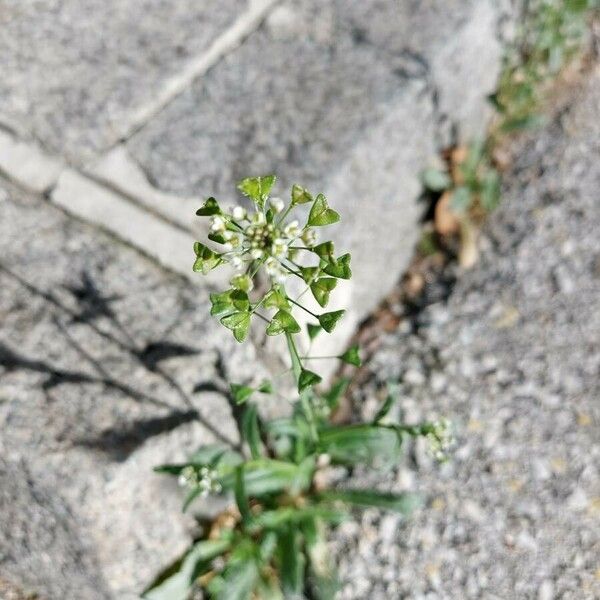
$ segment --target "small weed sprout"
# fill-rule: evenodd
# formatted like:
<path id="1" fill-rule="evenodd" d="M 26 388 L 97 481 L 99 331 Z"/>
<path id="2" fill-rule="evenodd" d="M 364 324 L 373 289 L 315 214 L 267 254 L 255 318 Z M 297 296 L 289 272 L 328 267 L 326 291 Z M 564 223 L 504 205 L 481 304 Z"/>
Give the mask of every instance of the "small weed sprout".
<path id="1" fill-rule="evenodd" d="M 396 465 L 408 437 L 425 437 L 434 456 L 443 461 L 450 442 L 446 420 L 407 427 L 386 418 L 396 399 L 390 394 L 371 423 L 335 424 L 330 420 L 349 382 L 341 379 L 328 390 L 316 389 L 322 377 L 306 367 L 307 358 L 301 350 L 301 328 L 294 315 L 297 310 L 307 311 L 315 321 L 307 325 L 309 339 L 333 331 L 345 312 L 341 310 L 313 313 L 300 303 L 302 294 L 292 298 L 289 278 L 300 280 L 306 292 L 310 291 L 321 308 L 325 309 L 338 280 L 351 278 L 350 254 L 337 254 L 331 240 L 318 243 L 317 234 L 341 219 L 321 193 L 315 197 L 300 185 L 293 186 L 288 202 L 271 196 L 275 176 L 244 179 L 238 189 L 254 203 L 253 212 L 238 206 L 226 211 L 211 197 L 196 213 L 211 220 L 207 243 L 196 242 L 193 270 L 205 274 L 226 264 L 233 270 L 229 289 L 211 295 L 212 312 L 240 343 L 247 339 L 252 323 L 263 323 L 267 334 L 286 338 L 296 395 L 290 417 L 261 420 L 255 398 L 272 392 L 275 384 L 266 380 L 256 387 L 239 383 L 231 383 L 231 403 L 242 413 L 239 422 L 243 451 L 217 445 L 203 446 L 184 463 L 162 465 L 155 470 L 174 476 L 187 491 L 184 510 L 199 498 L 215 495 L 230 495 L 236 504 L 216 517 L 202 539 L 195 542 L 180 560 L 165 570 L 143 594 L 149 600 L 186 600 L 198 586 L 207 597 L 219 600 L 274 599 L 305 597 L 330 600 L 338 589 L 334 569 L 327 552 L 327 529 L 350 517 L 349 508 L 372 506 L 407 514 L 418 504 L 417 496 L 335 486 L 324 475 L 330 468 L 360 465 L 385 466 Z M 361 364 L 359 347 L 352 347 L 334 358 L 357 367 Z M 307 220 L 292 218 L 298 205 L 309 205 Z M 257 285 L 260 275 L 267 285 Z"/>

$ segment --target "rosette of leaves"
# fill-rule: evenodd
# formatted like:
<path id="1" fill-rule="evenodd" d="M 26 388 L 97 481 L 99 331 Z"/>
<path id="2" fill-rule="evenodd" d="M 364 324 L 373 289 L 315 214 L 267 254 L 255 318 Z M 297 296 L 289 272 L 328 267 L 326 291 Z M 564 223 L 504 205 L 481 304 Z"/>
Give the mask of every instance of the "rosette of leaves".
<path id="1" fill-rule="evenodd" d="M 265 322 L 267 335 L 284 335 L 290 356 L 291 372 L 298 392 L 289 416 L 268 421 L 260 417 L 257 402 L 261 395 L 275 393 L 274 383 L 266 381 L 257 386 L 232 383 L 229 390 L 242 442 L 239 449 L 216 445 L 203 446 L 185 462 L 162 465 L 155 470 L 176 477 L 185 489 L 184 510 L 193 510 L 196 503 L 213 494 L 230 498 L 231 506 L 211 521 L 200 538 L 178 560 L 157 577 L 143 595 L 150 600 L 187 600 L 196 589 L 202 589 L 205 597 L 224 600 L 276 599 L 309 597 L 323 600 L 333 598 L 338 588 L 334 568 L 327 553 L 326 537 L 330 528 L 351 516 L 353 508 L 372 506 L 407 514 L 419 503 L 416 496 L 330 485 L 323 476 L 331 467 L 352 467 L 360 464 L 385 469 L 397 463 L 407 438 L 419 436 L 427 437 L 439 459 L 449 445 L 446 423 L 426 423 L 416 426 L 403 426 L 388 418 L 395 399 L 390 394 L 371 423 L 336 425 L 331 420 L 349 381 L 342 379 L 326 391 L 318 387 L 322 377 L 305 366 L 310 357 L 300 353 L 300 329 L 293 310 L 308 310 L 300 303 L 301 295 L 292 298 L 286 286 L 288 277 L 298 277 L 320 306 L 325 308 L 338 280 L 351 278 L 349 254 L 337 255 L 331 241 L 317 243 L 310 231 L 335 223 L 340 219 L 321 193 L 315 197 L 299 185 L 293 187 L 287 206 L 270 196 L 274 176 L 247 179 L 240 183 L 239 189 L 254 202 L 255 212 L 251 215 L 238 207 L 226 213 L 212 197 L 198 212 L 212 219 L 210 241 L 223 246 L 233 238 L 223 233 L 231 231 L 240 238 L 230 247 L 196 246 L 195 270 L 205 272 L 231 262 L 236 271 L 230 289 L 212 295 L 212 314 L 218 316 L 239 342 L 245 340 L 251 321 L 257 317 Z M 331 333 L 344 311 L 316 312 L 307 332 L 310 340 L 323 331 Z M 298 204 L 309 204 L 308 216 L 303 226 L 285 220 Z M 360 350 L 355 346 L 333 358 L 360 367 Z M 254 279 L 263 268 L 269 284 L 266 292 L 253 297 Z M 278 270 L 266 269 L 269 258 L 277 259 Z"/>

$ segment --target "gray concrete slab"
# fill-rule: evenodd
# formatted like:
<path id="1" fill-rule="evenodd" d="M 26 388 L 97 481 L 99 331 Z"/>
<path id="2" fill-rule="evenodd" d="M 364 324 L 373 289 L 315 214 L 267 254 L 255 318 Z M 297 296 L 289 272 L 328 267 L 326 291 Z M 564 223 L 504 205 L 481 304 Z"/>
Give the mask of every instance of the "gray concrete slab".
<path id="1" fill-rule="evenodd" d="M 6 0 L 0 4 L 0 63 L 2 70 L 0 85 L 0 115 L 41 140 L 52 151 L 78 161 L 113 142 L 131 113 L 159 93 L 166 82 L 199 54 L 206 50 L 214 39 L 231 25 L 247 7 L 246 0 L 182 0 L 175 2 L 160 0 L 46 0 L 36 1 Z"/>
<path id="2" fill-rule="evenodd" d="M 10 511 L 0 510 L 0 550 L 2 554 L 2 576 L 24 589 L 32 588 L 43 598 L 72 598 L 71 587 L 81 584 L 81 598 L 134 599 L 153 576 L 188 545 L 191 521 L 181 515 L 181 492 L 170 480 L 151 473 L 154 465 L 180 459 L 200 445 L 222 438 L 236 442 L 237 434 L 226 397 L 210 387 L 223 385 L 223 368 L 235 382 L 262 378 L 251 343 L 239 346 L 228 332 L 209 316 L 208 290 L 199 277 L 197 284 L 168 273 L 112 237 L 71 218 L 42 199 L 22 193 L 4 181 L 0 185 L 0 454 L 8 465 L 0 465 L 0 480 L 6 470 L 21 477 L 15 484 L 16 502 L 27 502 L 27 494 L 53 498 L 43 508 L 35 507 L 16 525 Z M 39 567 L 50 559 L 57 569 Z M 6 539 L 12 540 L 7 552 L 1 544 Z M 12 501 L 0 493 L 0 503 Z M 41 539 L 37 546 L 26 540 Z M 56 515 L 56 505 L 65 509 Z M 71 572 L 80 567 L 80 577 Z"/>

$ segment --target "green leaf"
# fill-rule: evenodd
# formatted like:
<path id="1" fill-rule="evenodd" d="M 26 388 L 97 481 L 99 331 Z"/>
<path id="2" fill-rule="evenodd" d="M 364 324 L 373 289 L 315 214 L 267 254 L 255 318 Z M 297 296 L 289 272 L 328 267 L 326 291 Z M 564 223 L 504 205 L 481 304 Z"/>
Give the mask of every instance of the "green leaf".
<path id="1" fill-rule="evenodd" d="M 241 343 L 246 339 L 250 328 L 251 316 L 249 312 L 236 312 L 227 316 L 226 316 L 221 319 L 222 324 L 233 332 L 234 338 Z"/>
<path id="2" fill-rule="evenodd" d="M 265 202 L 276 179 L 277 178 L 273 175 L 250 178 L 243 179 L 237 186 L 240 191 L 245 195 L 251 198 L 258 206 L 262 211 Z"/>
<path id="3" fill-rule="evenodd" d="M 340 588 L 338 580 L 330 560 L 326 539 L 323 532 L 324 528 L 319 519 L 314 519 L 306 521 L 302 525 L 302 531 L 304 535 L 307 555 L 309 559 L 310 575 L 309 581 L 311 585 L 312 596 L 317 600 L 334 600 L 336 595 Z"/>
<path id="4" fill-rule="evenodd" d="M 247 461 L 244 470 L 244 477 L 246 493 L 249 497 L 259 497 L 268 494 L 279 493 L 291 489 L 296 483 L 299 471 L 298 466 L 291 462 L 263 458 L 255 460 Z M 235 482 L 234 474 L 231 470 L 220 479 L 221 484 L 225 490 L 233 489 Z"/>
<path id="5" fill-rule="evenodd" d="M 249 558 L 243 561 L 237 561 L 226 568 L 222 576 L 211 581 L 209 588 L 211 596 L 214 600 L 250 600 L 255 586 L 259 580 L 259 568 L 254 558 Z"/>
<path id="6" fill-rule="evenodd" d="M 261 456 L 261 442 L 257 407 L 253 404 L 248 404 L 242 419 L 242 434 L 250 449 L 251 455 L 253 459 L 259 459 Z"/>
<path id="7" fill-rule="evenodd" d="M 279 534 L 280 571 L 282 587 L 286 597 L 300 597 L 303 589 L 305 564 L 305 560 L 301 550 L 301 535 L 299 531 L 289 526 Z"/>
<path id="8" fill-rule="evenodd" d="M 315 278 L 319 272 L 319 267 L 304 267 L 300 266 L 299 269 L 302 276 L 305 282 L 309 285 Z"/>
<path id="9" fill-rule="evenodd" d="M 470 207 L 472 199 L 471 193 L 467 187 L 463 186 L 458 186 L 452 193 L 450 201 L 450 206 L 452 211 L 458 214 L 463 214 Z"/>
<path id="10" fill-rule="evenodd" d="M 292 187 L 291 197 L 292 205 L 302 204 L 312 202 L 313 198 L 311 194 L 304 188 L 298 185 L 294 184 Z"/>
<path id="11" fill-rule="evenodd" d="M 408 515 L 421 505 L 421 499 L 417 494 L 405 493 L 400 494 L 384 493 L 368 490 L 328 490 L 319 494 L 320 498 L 327 501 L 339 501 L 363 507 L 375 507 L 398 512 L 404 515 Z"/>
<path id="12" fill-rule="evenodd" d="M 287 525 L 292 525 L 296 526 L 309 519 L 319 518 L 329 523 L 336 524 L 340 523 L 348 518 L 348 512 L 322 505 L 321 506 L 289 507 L 283 507 L 265 511 L 255 516 L 250 527 L 250 531 L 256 531 L 261 529 L 276 530 Z"/>
<path id="13" fill-rule="evenodd" d="M 200 242 L 194 242 L 194 251 L 196 255 L 196 259 L 193 266 L 193 272 L 201 272 L 206 274 L 217 266 L 222 262 L 221 256 Z"/>
<path id="14" fill-rule="evenodd" d="M 231 298 L 231 294 L 233 290 L 229 290 L 224 292 L 218 293 L 210 293 L 210 300 L 212 305 L 210 313 L 212 316 L 221 315 L 225 313 L 232 312 L 234 308 L 233 302 Z"/>
<path id="15" fill-rule="evenodd" d="M 279 287 L 273 287 L 265 296 L 263 304 L 266 308 L 274 308 L 286 310 L 289 310 L 290 305 L 285 295 Z"/>
<path id="16" fill-rule="evenodd" d="M 325 400 L 328 407 L 333 410 L 338 406 L 340 398 L 344 395 L 350 383 L 350 379 L 344 377 L 335 382 L 328 391 L 328 392 L 322 396 Z"/>
<path id="17" fill-rule="evenodd" d="M 375 425 L 381 422 L 388 414 L 397 399 L 397 394 L 395 389 L 387 395 L 385 400 L 373 419 L 372 423 Z"/>
<path id="18" fill-rule="evenodd" d="M 251 521 L 251 517 L 250 506 L 246 495 L 244 477 L 244 466 L 243 464 L 236 467 L 235 474 L 235 481 L 234 494 L 236 502 L 242 518 L 242 522 L 246 525 Z"/>
<path id="19" fill-rule="evenodd" d="M 421 180 L 424 186 L 429 190 L 435 192 L 440 192 L 450 187 L 452 182 L 449 174 L 445 171 L 433 168 L 427 168 L 421 174 Z"/>
<path id="20" fill-rule="evenodd" d="M 240 274 L 232 277 L 230 282 L 232 286 L 238 290 L 242 291 L 246 293 L 251 290 L 252 286 L 252 280 L 250 276 L 246 274 Z"/>
<path id="21" fill-rule="evenodd" d="M 321 430 L 319 444 L 321 452 L 329 454 L 333 462 L 350 465 L 361 463 L 370 463 L 381 462 L 387 466 L 399 460 L 402 442 L 400 435 L 392 428 L 382 426 L 364 425 L 352 425 Z"/>
<path id="22" fill-rule="evenodd" d="M 239 289 L 234 289 L 230 294 L 230 298 L 235 308 L 240 311 L 248 311 L 250 305 L 248 296 L 247 292 Z"/>
<path id="23" fill-rule="evenodd" d="M 302 368 L 298 381 L 298 391 L 301 392 L 305 389 L 312 386 L 316 385 L 322 381 L 322 378 L 317 374 L 311 371 Z"/>
<path id="24" fill-rule="evenodd" d="M 331 276 L 318 279 L 311 284 L 310 287 L 314 297 L 321 307 L 324 307 L 328 304 L 330 293 L 337 285 L 337 280 Z"/>
<path id="25" fill-rule="evenodd" d="M 225 244 L 227 241 L 223 235 L 219 233 L 212 232 L 207 235 L 209 240 L 213 241 L 220 244 Z"/>
<path id="26" fill-rule="evenodd" d="M 323 271 L 327 274 L 337 278 L 346 279 L 350 279 L 352 275 L 350 267 L 350 261 L 351 257 L 349 253 L 347 253 L 338 258 L 335 263 L 330 263 L 324 266 Z"/>
<path id="27" fill-rule="evenodd" d="M 334 329 L 338 321 L 341 319 L 345 312 L 345 310 L 339 310 L 326 313 L 319 315 L 318 319 L 320 324 L 326 332 L 331 333 Z"/>
<path id="28" fill-rule="evenodd" d="M 319 194 L 310 210 L 308 222 L 308 226 L 326 226 L 338 222 L 340 218 L 339 214 L 328 206 L 327 200 L 323 194 Z"/>
<path id="29" fill-rule="evenodd" d="M 306 325 L 309 338 L 310 340 L 314 340 L 317 336 L 322 330 L 322 327 L 319 325 L 309 323 Z"/>
<path id="30" fill-rule="evenodd" d="M 489 212 L 496 208 L 498 206 L 500 199 L 500 177 L 497 171 L 493 170 L 486 174 L 483 180 L 480 198 L 483 209 Z"/>
<path id="31" fill-rule="evenodd" d="M 301 331 L 300 326 L 291 314 L 291 313 L 286 310 L 279 310 L 273 317 L 266 331 L 267 335 L 274 336 L 285 332 L 293 334 Z"/>
<path id="32" fill-rule="evenodd" d="M 201 216 L 211 216 L 221 214 L 221 210 L 218 203 L 214 197 L 209 197 L 205 202 L 203 206 L 196 211 L 196 215 Z"/>
<path id="33" fill-rule="evenodd" d="M 206 540 L 195 543 L 179 560 L 162 572 L 142 594 L 142 597 L 148 600 L 187 600 L 196 577 L 209 569 L 211 561 L 228 550 L 230 545 L 230 541 L 218 540 Z"/>
<path id="34" fill-rule="evenodd" d="M 360 367 L 362 363 L 360 356 L 359 349 L 359 345 L 351 346 L 348 350 L 338 357 L 345 363 Z"/>
<path id="35" fill-rule="evenodd" d="M 232 383 L 230 386 L 231 393 L 233 398 L 238 405 L 243 403 L 251 397 L 255 390 L 248 386 L 237 384 Z"/>
<path id="36" fill-rule="evenodd" d="M 328 241 L 317 245 L 312 248 L 312 252 L 318 255 L 319 257 L 327 262 L 331 262 L 335 263 L 334 250 L 334 245 L 332 241 Z"/>
<path id="37" fill-rule="evenodd" d="M 265 394 L 269 394 L 273 392 L 273 386 L 271 381 L 267 380 L 263 380 L 259 386 L 258 391 Z"/>

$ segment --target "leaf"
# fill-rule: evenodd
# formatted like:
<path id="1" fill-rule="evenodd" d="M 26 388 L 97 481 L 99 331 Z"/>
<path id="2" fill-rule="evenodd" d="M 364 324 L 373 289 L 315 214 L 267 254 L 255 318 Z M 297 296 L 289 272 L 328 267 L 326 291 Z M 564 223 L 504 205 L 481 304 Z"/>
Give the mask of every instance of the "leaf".
<path id="1" fill-rule="evenodd" d="M 297 465 L 290 462 L 264 458 L 248 461 L 246 461 L 244 471 L 244 479 L 246 494 L 250 497 L 259 497 L 268 494 L 279 493 L 288 490 L 293 487 L 297 479 L 299 470 Z M 225 490 L 233 489 L 235 482 L 235 478 L 232 470 L 220 479 L 221 484 Z"/>
<path id="2" fill-rule="evenodd" d="M 338 406 L 340 398 L 344 395 L 350 383 L 350 379 L 344 377 L 335 382 L 327 393 L 323 395 L 327 405 L 332 411 Z"/>
<path id="3" fill-rule="evenodd" d="M 233 398 L 238 405 L 243 403 L 251 397 L 255 390 L 248 386 L 237 384 L 232 383 L 230 386 L 231 393 Z"/>
<path id="4" fill-rule="evenodd" d="M 211 270 L 218 266 L 222 261 L 221 256 L 200 242 L 194 242 L 194 251 L 196 255 L 196 259 L 193 266 L 193 272 L 201 272 L 206 275 Z"/>
<path id="5" fill-rule="evenodd" d="M 203 206 L 196 211 L 196 215 L 201 216 L 212 216 L 218 214 L 222 212 L 218 203 L 214 197 L 209 197 L 205 202 Z"/>
<path id="6" fill-rule="evenodd" d="M 397 399 L 397 395 L 395 391 L 388 393 L 385 400 L 373 419 L 372 424 L 376 425 L 382 421 L 388 414 Z"/>
<path id="7" fill-rule="evenodd" d="M 298 391 L 301 392 L 305 389 L 312 386 L 316 385 L 322 381 L 322 378 L 317 374 L 311 371 L 302 368 L 298 381 Z"/>
<path id="8" fill-rule="evenodd" d="M 451 183 L 451 179 L 448 172 L 433 168 L 426 168 L 421 174 L 421 180 L 424 186 L 429 190 L 435 192 L 440 192 L 450 187 Z"/>
<path id="9" fill-rule="evenodd" d="M 380 461 L 388 465 L 399 459 L 401 447 L 401 438 L 395 430 L 389 427 L 368 425 L 352 425 L 321 430 L 319 438 L 319 445 L 321 452 L 329 454 L 333 462 L 350 465 L 361 463 L 373 463 Z"/>
<path id="10" fill-rule="evenodd" d="M 319 272 L 319 267 L 304 267 L 300 266 L 299 269 L 302 276 L 305 282 L 309 285 L 315 278 Z"/>
<path id="11" fill-rule="evenodd" d="M 417 494 L 407 493 L 400 494 L 384 493 L 368 490 L 328 490 L 320 493 L 320 498 L 324 500 L 335 501 L 339 501 L 363 507 L 375 507 L 393 511 L 408 515 L 421 505 L 421 499 Z"/>
<path id="12" fill-rule="evenodd" d="M 303 589 L 305 564 L 304 556 L 301 551 L 301 533 L 294 528 L 288 526 L 286 529 L 279 534 L 280 571 L 282 587 L 286 597 L 300 597 Z"/>
<path id="13" fill-rule="evenodd" d="M 234 494 L 237 506 L 240 512 L 242 518 L 242 522 L 247 525 L 251 520 L 250 506 L 246 495 L 244 479 L 244 466 L 243 464 L 236 467 L 235 476 L 235 481 Z"/>
<path id="14" fill-rule="evenodd" d="M 310 287 L 314 297 L 321 307 L 325 307 L 328 304 L 330 293 L 337 285 L 337 280 L 332 277 L 324 277 L 318 279 L 311 284 Z"/>
<path id="15" fill-rule="evenodd" d="M 259 572 L 257 563 L 252 557 L 244 561 L 237 561 L 233 564 L 227 567 L 221 577 L 212 581 L 210 585 L 211 597 L 215 600 L 250 600 L 253 590 L 259 579 Z"/>
<path id="16" fill-rule="evenodd" d="M 261 444 L 259 424 L 257 408 L 255 404 L 249 404 L 244 412 L 242 419 L 242 434 L 250 449 L 251 455 L 253 459 L 259 459 L 261 456 Z"/>
<path id="17" fill-rule="evenodd" d="M 246 274 L 239 274 L 232 277 L 230 282 L 232 286 L 236 289 L 246 293 L 252 289 L 253 282 L 250 276 Z"/>
<path id="18" fill-rule="evenodd" d="M 263 380 L 258 388 L 258 391 L 265 394 L 268 394 L 273 392 L 273 386 L 271 381 L 267 380 Z"/>
<path id="19" fill-rule="evenodd" d="M 233 332 L 234 338 L 240 343 L 244 341 L 248 334 L 250 326 L 251 316 L 249 312 L 236 312 L 231 315 L 226 316 L 221 319 L 222 324 Z"/>
<path id="20" fill-rule="evenodd" d="M 237 186 L 240 191 L 245 195 L 251 198 L 258 206 L 261 210 L 264 208 L 264 204 L 276 179 L 277 178 L 273 175 L 250 178 L 243 179 Z"/>
<path id="21" fill-rule="evenodd" d="M 314 340 L 317 336 L 322 330 L 322 327 L 319 325 L 309 323 L 306 325 L 309 338 L 310 340 Z"/>
<path id="22" fill-rule="evenodd" d="M 326 261 L 335 263 L 334 250 L 334 245 L 332 241 L 328 241 L 317 245 L 312 248 L 312 252 L 316 254 L 322 259 Z"/>
<path id="23" fill-rule="evenodd" d="M 360 367 L 362 363 L 360 356 L 359 350 L 359 346 L 357 345 L 351 347 L 347 350 L 341 355 L 338 357 L 345 363 Z"/>
<path id="24" fill-rule="evenodd" d="M 267 335 L 274 336 L 285 332 L 293 334 L 301 331 L 300 326 L 291 314 L 291 313 L 286 310 L 279 310 L 273 317 L 266 331 Z"/>
<path id="25" fill-rule="evenodd" d="M 196 577 L 200 575 L 209 568 L 211 560 L 227 551 L 230 545 L 230 541 L 218 540 L 205 540 L 196 543 L 176 562 L 160 574 L 146 590 L 142 593 L 142 597 L 148 600 L 187 600 L 193 584 Z"/>
<path id="26" fill-rule="evenodd" d="M 493 170 L 486 174 L 483 180 L 480 198 L 481 204 L 484 209 L 489 212 L 496 208 L 498 206 L 500 199 L 500 177 L 497 171 Z"/>
<path id="27" fill-rule="evenodd" d="M 320 324 L 326 332 L 331 333 L 334 329 L 338 321 L 341 319 L 345 312 L 345 310 L 339 310 L 326 313 L 319 315 L 318 319 Z"/>
<path id="28" fill-rule="evenodd" d="M 287 525 L 298 525 L 302 522 L 311 519 L 318 518 L 329 523 L 338 524 L 348 518 L 348 513 L 344 511 L 321 505 L 317 506 L 292 507 L 288 506 L 262 512 L 255 516 L 250 527 L 251 532 L 262 529 L 275 530 Z"/>
<path id="29" fill-rule="evenodd" d="M 265 296 L 263 304 L 266 308 L 276 308 L 280 309 L 289 310 L 290 305 L 284 293 L 277 287 L 273 287 Z"/>
<path id="30" fill-rule="evenodd" d="M 227 241 L 224 236 L 220 233 L 210 232 L 207 237 L 210 240 L 220 244 L 225 244 Z"/>
<path id="31" fill-rule="evenodd" d="M 236 289 L 230 292 L 230 298 L 235 308 L 240 311 L 248 311 L 250 305 L 248 296 L 247 292 L 239 289 Z"/>
<path id="32" fill-rule="evenodd" d="M 339 214 L 328 206 L 327 200 L 323 194 L 319 194 L 310 210 L 308 221 L 308 226 L 326 226 L 338 222 L 340 218 Z"/>
<path id="33" fill-rule="evenodd" d="M 312 202 L 313 198 L 311 194 L 304 188 L 298 185 L 294 184 L 292 187 L 291 195 L 292 205 L 303 204 L 310 202 Z"/>
<path id="34" fill-rule="evenodd" d="M 318 519 L 313 519 L 303 523 L 302 530 L 305 539 L 306 551 L 309 559 L 311 592 L 315 600 L 333 600 L 340 587 L 337 577 L 331 563 L 326 540 L 323 534 L 324 528 Z"/>
<path id="35" fill-rule="evenodd" d="M 350 267 L 350 260 L 351 258 L 349 253 L 347 253 L 338 258 L 335 263 L 330 263 L 323 267 L 323 271 L 327 274 L 337 278 L 346 279 L 350 279 L 352 275 Z"/>
<path id="36" fill-rule="evenodd" d="M 450 200 L 450 204 L 452 211 L 458 214 L 463 214 L 470 207 L 472 198 L 471 193 L 467 187 L 463 186 L 458 186 L 453 192 Z"/>
<path id="37" fill-rule="evenodd" d="M 233 290 L 229 290 L 224 292 L 218 293 L 210 293 L 210 300 L 212 305 L 210 313 L 212 316 L 221 315 L 225 313 L 232 312 L 234 308 L 233 302 L 231 298 L 231 294 Z"/>

